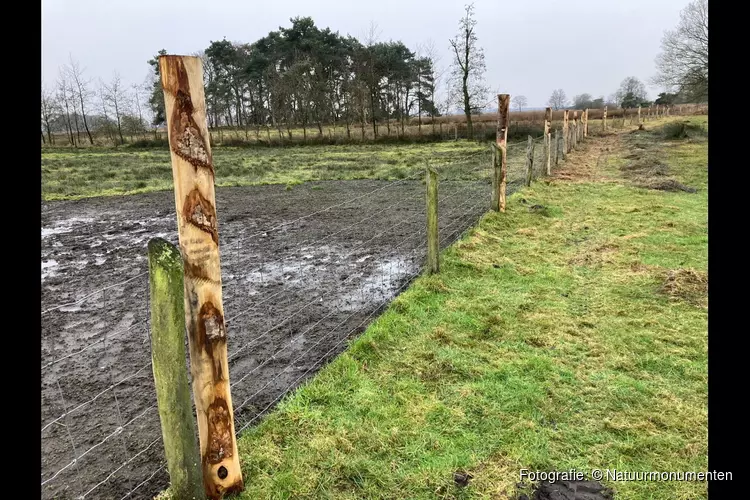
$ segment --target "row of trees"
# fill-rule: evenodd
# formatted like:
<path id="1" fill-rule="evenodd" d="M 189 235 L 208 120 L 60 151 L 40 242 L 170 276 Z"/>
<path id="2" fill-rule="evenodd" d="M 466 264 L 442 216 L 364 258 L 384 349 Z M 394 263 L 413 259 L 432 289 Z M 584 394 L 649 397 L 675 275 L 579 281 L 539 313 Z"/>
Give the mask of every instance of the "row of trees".
<path id="1" fill-rule="evenodd" d="M 364 139 L 366 128 L 377 139 L 384 124 L 388 133 L 404 134 L 407 120 L 415 116 L 421 134 L 423 117 L 434 118 L 457 108 L 466 112 L 470 138 L 472 134 L 471 117 L 487 105 L 488 90 L 483 81 L 485 68 L 483 52 L 477 41 L 473 5 L 467 5 L 459 22 L 458 34 L 449 41 L 452 50 L 450 80 L 439 101 L 437 88 L 443 74 L 437 67 L 437 52 L 432 42 L 412 50 L 400 41 L 380 41 L 376 25 L 371 26 L 363 41 L 318 27 L 310 17 L 292 18 L 290 28 L 281 27 L 252 43 L 212 41 L 206 49 L 195 54 L 203 60 L 205 91 L 209 128 L 232 127 L 254 132 L 258 137 L 263 128 L 269 137 L 274 129 L 281 139 L 285 134 L 291 138 L 293 128 L 301 127 L 306 138 L 310 127 L 322 136 L 324 124 L 345 129 L 348 138 L 356 128 Z M 150 116 L 150 126 L 157 127 L 165 123 L 164 101 L 159 72 L 158 57 L 168 53 L 163 49 L 148 62 L 151 68 L 146 84 L 125 87 L 117 74 L 108 82 L 88 80 L 78 63 L 72 59 L 62 68 L 53 89 L 42 86 L 42 140 L 54 144 L 56 135 L 63 133 L 69 144 L 94 143 L 94 136 L 104 134 L 116 144 L 125 142 L 126 137 L 146 132 L 145 110 Z M 435 121 L 431 120 L 434 134 Z"/>
<path id="2" fill-rule="evenodd" d="M 634 76 L 629 76 L 622 81 L 618 90 L 607 97 L 601 96 L 595 99 L 589 92 L 576 95 L 569 101 L 563 89 L 554 90 L 548 101 L 548 105 L 555 110 L 566 108 L 570 106 L 577 109 L 600 109 L 606 106 L 610 108 L 627 108 L 646 107 L 654 105 L 668 105 L 680 103 L 695 102 L 690 100 L 690 96 L 682 93 L 673 93 L 665 92 L 659 93 L 657 99 L 652 101 L 648 99 L 646 88 L 644 83 Z"/>
<path id="3" fill-rule="evenodd" d="M 363 137 L 366 127 L 371 127 L 375 138 L 379 135 L 378 124 L 384 121 L 390 135 L 392 125 L 402 134 L 408 117 L 417 115 L 420 127 L 423 115 L 433 117 L 441 115 L 435 100 L 438 76 L 435 66 L 435 51 L 432 45 L 411 50 L 399 41 L 377 42 L 376 26 L 372 25 L 365 41 L 317 27 L 309 16 L 291 19 L 291 27 L 279 29 L 252 43 L 234 43 L 226 40 L 214 41 L 198 55 L 203 59 L 207 113 L 210 127 L 229 126 L 259 132 L 262 126 L 269 132 L 274 128 L 280 137 L 285 133 L 291 137 L 291 128 L 302 126 L 305 136 L 310 126 L 322 136 L 324 123 L 345 128 L 349 138 L 353 124 L 360 124 Z M 149 62 L 154 70 L 150 100 L 156 125 L 164 122 L 163 96 L 159 77 L 158 56 Z"/>
<path id="4" fill-rule="evenodd" d="M 62 134 L 66 143 L 75 146 L 85 143 L 94 144 L 94 137 L 103 135 L 115 144 L 123 144 L 126 136 L 132 137 L 147 132 L 146 107 L 145 99 L 147 92 L 143 85 L 126 86 L 116 72 L 109 82 L 97 81 L 88 78 L 78 62 L 71 57 L 68 63 L 60 69 L 57 79 L 52 87 L 47 87 L 42 82 L 41 95 L 41 119 L 42 127 L 41 138 L 44 143 L 55 144 L 58 139 L 55 134 Z"/>

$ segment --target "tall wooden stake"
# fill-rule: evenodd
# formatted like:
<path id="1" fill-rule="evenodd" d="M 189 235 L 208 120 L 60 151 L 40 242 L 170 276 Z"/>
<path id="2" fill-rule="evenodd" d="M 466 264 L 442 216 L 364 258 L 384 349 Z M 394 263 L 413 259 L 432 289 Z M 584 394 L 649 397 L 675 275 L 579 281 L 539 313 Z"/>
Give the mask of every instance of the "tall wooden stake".
<path id="1" fill-rule="evenodd" d="M 574 109 L 573 114 L 573 124 L 572 145 L 572 149 L 575 149 L 577 147 L 579 118 L 578 115 L 578 111 Z"/>
<path id="2" fill-rule="evenodd" d="M 501 168 L 500 151 L 498 148 L 496 143 L 491 143 L 492 178 L 491 208 L 493 210 L 498 212 L 500 211 L 499 202 L 499 185 L 501 178 Z"/>
<path id="3" fill-rule="evenodd" d="M 560 147 L 560 133 L 559 135 L 560 129 L 555 129 L 554 139 L 555 145 L 555 167 L 557 168 L 559 163 Z"/>
<path id="4" fill-rule="evenodd" d="M 507 139 L 509 120 L 509 112 L 510 94 L 498 94 L 498 120 L 496 138 L 496 143 L 498 147 L 500 155 L 500 180 L 498 184 L 498 190 L 499 210 L 505 213 L 506 203 L 507 169 Z"/>
<path id="5" fill-rule="evenodd" d="M 170 491 L 175 498 L 205 500 L 205 495 L 201 470 L 201 461 L 196 440 L 185 354 L 185 327 L 183 266 L 181 254 L 175 246 L 160 238 L 153 238 L 148 244 L 150 287 L 150 300 L 152 365 L 165 453 L 170 479 Z"/>
<path id="6" fill-rule="evenodd" d="M 205 492 L 209 499 L 221 499 L 225 493 L 241 491 L 244 487 L 236 442 L 227 356 L 227 341 L 222 300 L 221 274 L 217 217 L 215 208 L 214 169 L 208 135 L 201 59 L 197 57 L 168 55 L 159 57 L 159 65 L 164 95 L 172 166 L 180 248 L 184 261 L 184 287 L 185 319 L 188 333 L 193 392 L 196 409 Z"/>
<path id="7" fill-rule="evenodd" d="M 426 174 L 426 185 L 427 183 L 426 198 L 427 228 L 427 261 L 429 274 L 434 274 L 439 272 L 439 248 L 438 225 L 438 181 L 437 172 L 428 166 Z"/>
<path id="8" fill-rule="evenodd" d="M 588 118 L 589 110 L 590 109 L 586 108 L 583 113 L 583 136 L 584 138 L 588 137 Z"/>
<path id="9" fill-rule="evenodd" d="M 527 152 L 526 165 L 526 180 L 525 185 L 530 186 L 531 184 L 533 172 L 534 148 L 535 144 L 531 135 L 529 135 L 528 138 Z"/>
<path id="10" fill-rule="evenodd" d="M 551 120 L 551 108 L 547 107 L 545 110 L 544 127 L 544 153 L 546 174 L 551 176 L 551 130 L 550 126 Z"/>
<path id="11" fill-rule="evenodd" d="M 639 104 L 637 112 L 637 122 L 639 126 L 642 123 L 641 118 L 641 107 Z"/>
<path id="12" fill-rule="evenodd" d="M 605 105 L 603 109 L 602 122 L 603 130 L 606 131 L 607 129 L 607 106 Z"/>
<path id="13" fill-rule="evenodd" d="M 562 158 L 564 161 L 567 157 L 567 154 L 569 150 L 569 111 L 564 109 L 563 114 L 563 122 L 562 133 L 563 139 Z"/>

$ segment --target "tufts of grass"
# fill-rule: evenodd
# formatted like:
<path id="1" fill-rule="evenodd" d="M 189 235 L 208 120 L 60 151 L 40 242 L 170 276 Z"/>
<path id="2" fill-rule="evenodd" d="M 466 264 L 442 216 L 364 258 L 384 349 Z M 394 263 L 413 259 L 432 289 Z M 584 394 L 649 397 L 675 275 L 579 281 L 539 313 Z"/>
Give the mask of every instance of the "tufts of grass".
<path id="1" fill-rule="evenodd" d="M 669 165 L 676 179 L 702 188 L 695 194 L 646 190 L 632 186 L 619 169 L 630 145 L 618 146 L 599 166 L 600 181 L 538 183 L 510 197 L 506 214 L 488 213 L 467 236 L 444 253 L 440 275 L 419 277 L 346 351 L 290 396 L 258 426 L 250 429 L 238 440 L 246 488 L 239 498 L 514 498 L 521 468 L 543 470 L 614 468 L 621 470 L 707 470 L 707 311 L 704 303 L 707 261 L 706 145 L 684 141 L 655 151 L 657 159 Z M 621 498 L 707 498 L 705 482 L 605 482 Z M 548 217 L 528 208 L 534 205 L 546 207 Z M 471 480 L 458 485 L 456 473 Z"/>

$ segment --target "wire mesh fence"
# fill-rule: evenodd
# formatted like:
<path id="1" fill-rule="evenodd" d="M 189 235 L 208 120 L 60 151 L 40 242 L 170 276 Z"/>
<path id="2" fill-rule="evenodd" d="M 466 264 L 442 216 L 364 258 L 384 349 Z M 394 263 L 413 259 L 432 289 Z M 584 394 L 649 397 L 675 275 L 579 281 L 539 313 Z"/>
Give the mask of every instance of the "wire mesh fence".
<path id="1" fill-rule="evenodd" d="M 224 303 L 235 427 L 238 433 L 259 422 L 278 402 L 343 350 L 389 302 L 422 271 L 426 255 L 424 166 L 429 162 L 439 173 L 438 219 L 441 250 L 454 242 L 490 208 L 492 168 L 490 147 L 456 161 L 443 162 L 435 155 L 394 181 L 370 180 L 311 182 L 288 189 L 281 185 L 217 189 L 217 194 Z M 168 485 L 151 365 L 146 244 L 150 238 L 160 236 L 177 244 L 173 193 L 161 192 L 123 198 L 111 203 L 82 201 L 46 203 L 42 219 L 42 457 L 41 486 L 43 498 L 149 498 Z M 526 168 L 526 141 L 508 144 L 508 193 L 523 185 Z M 534 176 L 543 175 L 543 138 L 536 138 Z"/>

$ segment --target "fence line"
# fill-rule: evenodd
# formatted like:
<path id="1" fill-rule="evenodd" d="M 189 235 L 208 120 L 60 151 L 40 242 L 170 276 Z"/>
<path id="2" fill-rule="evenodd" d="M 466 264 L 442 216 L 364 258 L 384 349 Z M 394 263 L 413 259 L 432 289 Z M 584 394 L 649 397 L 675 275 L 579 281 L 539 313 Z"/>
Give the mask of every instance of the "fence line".
<path id="1" fill-rule="evenodd" d="M 402 180 L 386 181 L 384 185 L 298 217 L 264 228 L 255 227 L 250 234 L 239 233 L 221 248 L 237 257 L 223 261 L 223 274 L 233 268 L 236 278 L 228 279 L 223 290 L 238 290 L 227 297 L 227 310 L 236 309 L 224 323 L 235 328 L 229 340 L 234 348 L 227 358 L 236 377 L 230 387 L 250 393 L 242 396 L 234 412 L 247 411 L 258 397 L 266 394 L 271 401 L 242 425 L 237 434 L 258 420 L 322 363 L 419 274 L 426 254 L 422 171 L 417 169 Z M 130 294 L 136 298 L 143 294 L 138 279 L 147 276 L 146 271 L 86 293 L 82 298 L 43 309 L 42 317 L 56 324 L 44 335 L 45 343 L 61 337 L 62 325 L 74 324 L 77 311 L 67 312 L 63 309 L 99 301 L 93 311 L 84 311 L 85 326 L 91 323 L 95 338 L 82 346 L 74 342 L 48 346 L 48 358 L 60 350 L 73 351 L 42 362 L 44 410 L 55 413 L 41 427 L 43 443 L 48 439 L 72 450 L 72 461 L 54 457 L 61 467 L 43 467 L 41 487 L 59 483 L 63 473 L 72 471 L 77 479 L 68 486 L 84 491 L 78 498 L 87 497 L 145 459 L 151 475 L 128 478 L 138 483 L 122 498 L 132 497 L 166 469 L 161 460 L 158 423 L 151 438 L 145 416 L 156 407 L 156 403 L 132 401 L 135 387 L 137 397 L 154 395 L 150 383 L 133 385 L 152 363 L 137 363 L 135 371 L 122 375 L 120 355 L 138 349 L 148 341 L 147 329 L 144 341 L 126 334 L 150 323 L 148 319 L 125 315 L 117 319 L 112 305 L 131 288 L 139 287 Z M 489 206 L 491 196 L 489 150 L 481 150 L 447 162 L 431 162 L 442 180 L 439 199 L 440 247 L 455 242 Z M 241 267 L 254 258 L 251 248 L 265 249 L 261 236 L 271 234 L 287 237 L 284 229 L 339 209 L 342 214 L 348 205 L 365 202 L 376 206 L 368 215 L 296 244 L 293 250 L 246 270 Z M 302 253 L 308 246 L 320 247 L 363 227 L 362 237 L 339 252 L 326 250 L 325 268 L 306 276 Z M 81 460 L 107 447 L 120 435 L 125 454 L 109 470 L 103 464 L 98 475 L 82 477 Z M 509 184 L 517 185 L 522 180 L 526 140 L 507 144 Z M 100 376 L 86 380 L 74 378 L 87 364 L 74 358 L 102 346 L 105 359 Z M 103 437 L 84 434 L 92 414 L 110 393 L 113 398 L 112 421 L 96 425 Z M 70 385 L 91 384 L 93 396 L 69 405 L 60 380 Z M 303 359 L 309 366 L 280 392 L 274 386 Z M 253 374 L 281 359 L 285 363 L 269 376 L 258 380 L 258 388 L 246 382 Z M 325 330 L 300 354 L 291 348 L 316 329 Z M 313 299 L 306 297 L 301 306 L 287 311 L 297 301 L 295 297 L 308 291 L 311 285 L 320 289 Z M 379 238 L 395 235 L 400 227 L 407 235 L 397 241 L 374 244 Z M 263 305 L 285 310 L 282 319 L 260 312 Z M 55 412 L 56 402 L 45 394 L 44 383 L 62 401 L 62 412 Z M 384 214 L 392 214 L 385 229 L 372 224 Z M 536 179 L 543 164 L 534 153 L 533 175 Z M 350 261 L 363 248 L 375 256 L 368 262 L 370 255 Z M 247 283 L 257 290 L 244 293 L 237 285 Z M 361 314 L 367 315 L 351 329 L 348 323 Z M 397 196 L 399 201 L 379 204 L 378 192 L 388 201 Z M 136 428 L 136 422 L 144 422 L 127 439 L 124 430 Z M 534 145 L 545 142 L 545 134 L 532 138 Z M 289 272 L 298 279 L 295 284 L 286 283 Z M 131 453 L 128 446 L 148 438 Z M 315 306 L 322 303 L 331 310 L 315 311 Z M 253 312 L 261 317 L 237 321 Z M 280 285 L 278 292 L 267 289 L 268 284 Z M 273 322 L 268 327 L 258 328 L 266 320 Z M 343 286 L 357 284 L 350 293 Z M 317 348 L 326 351 L 310 358 Z M 124 401 L 131 403 L 128 410 L 121 406 Z M 333 319 L 335 325 L 326 327 L 326 321 Z M 253 277 L 260 272 L 260 286 Z M 128 326 L 117 326 L 124 321 L 132 321 Z M 273 338 L 275 342 L 260 342 L 265 338 Z M 273 300 L 286 295 L 284 302 Z M 327 291 L 324 284 L 335 284 Z M 362 302 L 350 309 L 349 304 Z M 274 266 L 282 270 L 272 272 Z"/>

